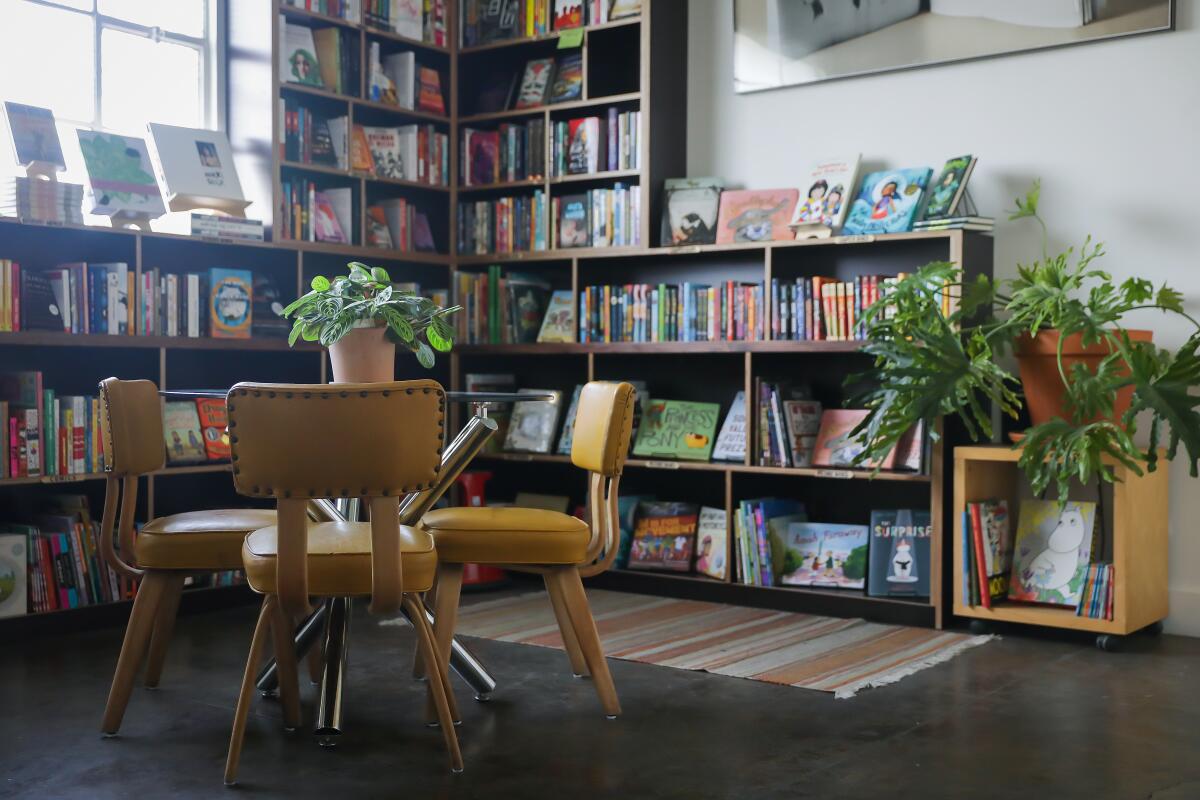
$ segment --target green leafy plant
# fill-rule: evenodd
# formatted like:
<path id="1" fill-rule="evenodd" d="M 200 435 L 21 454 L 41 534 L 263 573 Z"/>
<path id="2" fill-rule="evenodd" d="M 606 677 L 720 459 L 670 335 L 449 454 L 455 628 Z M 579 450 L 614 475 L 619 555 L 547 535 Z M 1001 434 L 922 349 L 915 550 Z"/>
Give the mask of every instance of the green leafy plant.
<path id="1" fill-rule="evenodd" d="M 413 352 L 421 365 L 429 369 L 435 362 L 434 352 L 449 352 L 453 345 L 453 329 L 445 317 L 460 310 L 460 306 L 442 308 L 427 298 L 395 289 L 386 270 L 351 261 L 348 274 L 329 279 L 318 275 L 311 280 L 311 290 L 285 308 L 281 316 L 295 318 L 288 345 L 294 345 L 297 340 L 316 341 L 326 347 L 331 346 L 355 327 L 386 326 L 388 338 Z"/>
<path id="2" fill-rule="evenodd" d="M 1068 413 L 1026 430 L 1019 463 L 1037 494 L 1053 485 L 1063 501 L 1072 481 L 1114 480 L 1113 462 L 1122 464 L 1136 474 L 1156 469 L 1159 445 L 1165 440 L 1168 458 L 1174 458 L 1182 443 L 1194 477 L 1200 460 L 1200 396 L 1190 393 L 1200 382 L 1200 324 L 1184 311 L 1181 294 L 1165 284 L 1156 289 L 1148 280 L 1133 277 L 1119 283 L 1093 263 L 1104 255 L 1103 245 L 1088 238 L 1080 248 L 1049 255 L 1047 227 L 1038 212 L 1041 185 L 1037 181 L 1025 197 L 1018 199 L 1009 220 L 1032 219 L 1042 227 L 1042 256 L 1029 265 L 1018 264 L 1016 278 L 995 283 L 982 276 L 965 283 L 960 269 L 947 261 L 928 264 L 895 284 L 865 315 L 868 343 L 863 350 L 874 356 L 873 369 L 850 380 L 866 379 L 869 388 L 859 392 L 854 401 L 871 412 L 855 430 L 867 445 L 856 461 L 861 464 L 883 459 L 911 427 L 920 422 L 936 437 L 935 421 L 942 415 L 958 416 L 972 440 L 992 438 L 991 404 L 1015 419 L 1022 406 L 1018 379 L 997 361 L 1023 335 L 1051 329 L 1059 332 L 1057 362 Z M 1131 337 L 1120 324 L 1127 313 L 1151 308 L 1187 319 L 1196 330 L 1175 353 Z M 1103 344 L 1105 355 L 1094 371 L 1077 362 L 1069 370 L 1063 360 L 1063 340 L 1077 333 L 1085 346 Z M 1113 419 L 1116 394 L 1132 386 L 1132 404 L 1119 420 Z M 957 309 L 947 317 L 942 313 L 945 292 L 962 297 Z M 1149 419 L 1145 448 L 1135 443 L 1139 415 Z"/>

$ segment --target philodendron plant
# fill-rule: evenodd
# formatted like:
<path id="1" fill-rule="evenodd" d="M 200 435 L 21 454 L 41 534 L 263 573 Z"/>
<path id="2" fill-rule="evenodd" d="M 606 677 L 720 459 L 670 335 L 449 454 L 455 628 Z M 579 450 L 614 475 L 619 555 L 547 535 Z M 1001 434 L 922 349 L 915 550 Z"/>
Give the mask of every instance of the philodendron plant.
<path id="1" fill-rule="evenodd" d="M 435 362 L 434 351 L 449 352 L 452 348 L 454 330 L 445 317 L 460 310 L 460 306 L 442 308 L 429 299 L 393 287 L 388 273 L 382 268 L 351 261 L 348 274 L 329 279 L 318 275 L 311 280 L 311 290 L 286 307 L 281 314 L 286 318 L 295 317 L 288 345 L 300 339 L 317 342 L 328 348 L 355 327 L 387 327 L 387 338 L 413 352 L 421 365 L 429 369 Z"/>
<path id="2" fill-rule="evenodd" d="M 1024 448 L 1019 463 L 1038 495 L 1053 483 L 1063 501 L 1072 481 L 1114 480 L 1113 461 L 1138 474 L 1156 469 L 1159 443 L 1166 440 L 1168 458 L 1173 458 L 1182 442 L 1194 478 L 1200 458 L 1200 396 L 1191 391 L 1200 384 L 1200 324 L 1184 311 L 1181 294 L 1164 284 L 1156 289 L 1148 279 L 1133 277 L 1118 283 L 1093 263 L 1104 254 L 1103 246 L 1088 238 L 1080 248 L 1049 255 L 1045 225 L 1038 213 L 1040 183 L 1035 183 L 1008 218 L 1036 220 L 1042 227 L 1042 257 L 1028 265 L 1018 265 L 1016 278 L 994 283 L 983 276 L 964 284 L 961 270 L 952 263 L 932 262 L 894 285 L 885 298 L 866 311 L 867 341 L 864 350 L 875 357 L 873 369 L 864 376 L 871 385 L 856 400 L 871 413 L 855 431 L 866 441 L 858 463 L 882 460 L 912 426 L 922 421 L 932 437 L 937 435 L 934 423 L 942 415 L 957 415 L 973 440 L 993 438 L 989 402 L 1014 419 L 1022 405 L 1018 379 L 996 360 L 1010 347 L 1042 332 L 1057 331 L 1057 373 L 1062 382 L 1064 413 L 1027 429 L 1018 444 Z M 1150 308 L 1185 319 L 1195 330 L 1182 346 L 1173 352 L 1132 336 L 1122 324 L 1125 314 Z M 1073 335 L 1100 353 L 1095 368 L 1063 360 L 1063 342 Z M 948 316 L 941 314 L 943 292 L 961 297 L 959 308 Z M 1148 426 L 1144 449 L 1134 441 L 1142 414 Z M 1118 393 L 1127 397 L 1132 399 L 1122 412 Z"/>

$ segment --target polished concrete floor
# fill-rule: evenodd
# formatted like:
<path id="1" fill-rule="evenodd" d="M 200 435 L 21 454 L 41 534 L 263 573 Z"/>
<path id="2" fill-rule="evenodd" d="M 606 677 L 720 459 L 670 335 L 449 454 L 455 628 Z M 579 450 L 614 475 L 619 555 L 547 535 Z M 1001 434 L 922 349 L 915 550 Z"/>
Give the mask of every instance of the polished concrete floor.
<path id="1" fill-rule="evenodd" d="M 1200 640 L 1140 637 L 1127 652 L 1107 655 L 1085 641 L 1013 634 L 888 687 L 868 690 L 847 701 L 805 690 L 619 661 L 610 662 L 625 712 L 617 721 L 605 721 L 589 682 L 572 678 L 561 651 L 475 640 L 472 648 L 491 666 L 502 685 L 490 703 L 476 704 L 461 682 L 457 686 L 465 720 L 459 730 L 467 772 L 450 775 L 438 731 L 422 727 L 423 687 L 409 679 L 413 636 L 407 627 L 382 627 L 364 613 L 354 617 L 345 737 L 339 748 L 322 751 L 307 732 L 283 733 L 274 701 L 257 701 L 250 720 L 238 788 L 225 790 L 220 779 L 234 701 L 255 612 L 250 607 L 180 618 L 161 690 L 136 690 L 119 738 L 101 739 L 98 724 L 121 634 L 110 629 L 0 646 L 0 796 L 49 798 L 336 797 L 489 798 L 1031 798 L 1200 798 Z M 315 691 L 305 685 L 305 711 L 311 715 Z"/>

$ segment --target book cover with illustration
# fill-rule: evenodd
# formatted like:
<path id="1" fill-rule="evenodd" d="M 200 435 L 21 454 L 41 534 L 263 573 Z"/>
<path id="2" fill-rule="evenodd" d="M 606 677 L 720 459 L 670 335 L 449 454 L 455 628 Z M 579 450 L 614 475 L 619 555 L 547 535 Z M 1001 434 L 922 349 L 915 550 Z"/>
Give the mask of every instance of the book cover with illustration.
<path id="1" fill-rule="evenodd" d="M 812 455 L 812 466 L 817 467 L 843 467 L 892 469 L 895 462 L 895 450 L 891 451 L 881 464 L 871 461 L 862 464 L 853 464 L 854 459 L 865 449 L 860 436 L 851 436 L 852 431 L 870 414 L 866 409 L 830 409 L 822 412 L 820 425 Z"/>
<path id="2" fill-rule="evenodd" d="M 841 232 L 847 235 L 867 235 L 905 232 L 910 230 L 932 171 L 928 168 L 909 168 L 870 173 L 863 180 L 860 191 L 851 208 Z"/>
<path id="3" fill-rule="evenodd" d="M 715 461 L 722 461 L 743 462 L 745 457 L 747 438 L 747 428 L 745 394 L 744 390 L 739 390 L 735 395 L 716 440 L 711 458 Z"/>
<path id="4" fill-rule="evenodd" d="M 553 29 L 558 30 L 581 27 L 584 23 L 584 0 L 554 0 Z"/>
<path id="5" fill-rule="evenodd" d="M 929 510 L 911 509 L 871 511 L 868 582 L 868 595 L 876 596 L 928 597 L 930 593 L 930 546 L 932 534 L 931 516 Z"/>
<path id="6" fill-rule="evenodd" d="M 1008 599 L 1073 607 L 1078 605 L 1082 586 L 1093 552 L 1096 503 L 1069 501 L 1061 509 L 1056 501 L 1024 500 L 1020 503 Z"/>
<path id="7" fill-rule="evenodd" d="M 405 179 L 400 131 L 395 127 L 363 126 L 362 130 L 365 137 L 377 177 Z"/>
<path id="8" fill-rule="evenodd" d="M 196 405 L 192 401 L 165 402 L 163 420 L 167 462 L 172 465 L 198 463 L 206 460 L 206 452 Z"/>
<path id="9" fill-rule="evenodd" d="M 279 74 L 284 82 L 320 87 L 324 87 L 312 29 L 304 25 L 291 23 L 284 20 L 281 24 L 282 39 L 279 54 Z"/>
<path id="10" fill-rule="evenodd" d="M 591 244 L 590 231 L 590 221 L 588 195 L 583 194 L 565 195 L 559 200 L 560 216 L 558 223 L 558 244 L 559 248 L 587 247 Z"/>
<path id="11" fill-rule="evenodd" d="M 546 342 L 555 343 L 573 343 L 576 337 L 575 322 L 575 305 L 572 290 L 555 290 L 551 295 L 536 341 L 540 343 Z"/>
<path id="12" fill-rule="evenodd" d="M 571 455 L 573 443 L 573 435 L 575 420 L 582 391 L 584 384 L 577 384 L 574 388 L 571 399 L 564 416 L 562 428 L 556 452 L 561 455 Z"/>
<path id="13" fill-rule="evenodd" d="M 856 154 L 851 158 L 820 159 L 809 167 L 801 189 L 803 193 L 795 209 L 789 224 L 799 239 L 825 235 L 843 225 L 856 184 L 860 155 Z"/>
<path id="14" fill-rule="evenodd" d="M 536 389 L 521 388 L 517 392 L 521 394 L 553 394 L 552 399 L 518 402 L 512 403 L 512 410 L 505 439 L 505 450 L 521 452 L 549 453 L 552 446 L 562 404 L 562 392 L 558 390 Z"/>
<path id="15" fill-rule="evenodd" d="M 518 272 L 509 272 L 506 276 L 504 285 L 507 295 L 505 299 L 509 306 L 508 317 L 512 327 L 514 343 L 533 343 L 537 341 L 551 295 L 551 285 L 546 281 L 533 274 Z"/>
<path id="16" fill-rule="evenodd" d="M 715 244 L 721 193 L 724 184 L 720 178 L 669 178 L 664 181 L 664 194 L 661 238 L 663 245 Z"/>
<path id="17" fill-rule="evenodd" d="M 699 507 L 692 503 L 649 501 L 638 504 L 635 520 L 628 564 L 629 569 L 658 569 L 686 572 L 691 569 L 698 522 Z"/>
<path id="18" fill-rule="evenodd" d="M 367 246 L 389 249 L 393 247 L 393 242 L 391 238 L 384 209 L 378 205 L 367 206 L 365 217 L 366 231 L 366 242 Z"/>
<path id="19" fill-rule="evenodd" d="M 634 456 L 649 458 L 671 458 L 685 460 L 708 461 L 713 448 L 720 408 L 719 404 L 713 403 L 658 399 L 653 398 L 648 401 L 638 429 L 636 441 L 633 451 Z"/>
<path id="20" fill-rule="evenodd" d="M 546 101 L 554 66 L 553 58 L 530 59 L 526 64 L 523 77 L 520 84 L 516 101 L 514 105 L 515 109 L 525 109 L 544 105 Z"/>
<path id="21" fill-rule="evenodd" d="M 921 219 L 928 221 L 951 217 L 957 212 L 963 196 L 966 191 L 968 181 L 977 161 L 973 155 L 964 155 L 947 161 L 938 177 L 930 186 L 928 200 Z"/>
<path id="22" fill-rule="evenodd" d="M 27 614 L 27 583 L 29 558 L 27 551 L 29 536 L 25 533 L 11 533 L 7 532 L 0 533 L 0 618 L 19 616 Z"/>
<path id="23" fill-rule="evenodd" d="M 10 133 L 14 149 L 15 163 L 20 166 L 28 166 L 36 163 L 52 165 L 60 172 L 66 169 L 65 161 L 53 114 L 50 109 L 17 103 L 5 100 L 4 105 Z"/>
<path id="24" fill-rule="evenodd" d="M 792 239 L 793 235 L 789 227 L 789 221 L 798 199 L 799 194 L 797 189 L 778 189 L 774 190 L 744 190 L 722 191 L 720 198 L 716 243 L 755 242 Z"/>
<path id="25" fill-rule="evenodd" d="M 577 100 L 581 99 L 582 95 L 583 70 L 582 55 L 578 53 L 573 53 L 560 58 L 557 62 L 549 100 L 551 104 Z"/>
<path id="26" fill-rule="evenodd" d="M 813 400 L 783 400 L 783 409 L 789 441 L 792 466 L 799 467 L 811 466 L 822 419 L 822 407 L 820 402 Z"/>
<path id="27" fill-rule="evenodd" d="M 166 211 L 145 142 L 140 138 L 78 129 L 77 134 L 87 177 L 88 196 L 91 202 L 90 213 L 103 216 L 110 216 L 123 213 L 146 214 L 155 218 Z"/>
<path id="28" fill-rule="evenodd" d="M 210 333 L 213 338 L 250 338 L 252 322 L 252 300 L 253 278 L 251 271 L 247 270 L 222 268 L 214 268 L 209 271 L 209 299 Z"/>
<path id="29" fill-rule="evenodd" d="M 858 525 L 810 522 L 793 522 L 787 526 L 782 581 L 784 585 L 861 589 L 865 586 L 870 535 L 868 525 Z"/>
<path id="30" fill-rule="evenodd" d="M 221 461 L 228 460 L 231 454 L 229 436 L 227 428 L 228 418 L 225 400 L 221 398 L 196 398 L 196 404 L 200 427 L 207 458 L 211 461 Z"/>
<path id="31" fill-rule="evenodd" d="M 726 563 L 728 534 L 727 515 L 725 510 L 711 507 L 701 507 L 698 519 L 695 551 L 696 555 L 695 568 L 697 572 L 722 581 L 726 576 Z"/>

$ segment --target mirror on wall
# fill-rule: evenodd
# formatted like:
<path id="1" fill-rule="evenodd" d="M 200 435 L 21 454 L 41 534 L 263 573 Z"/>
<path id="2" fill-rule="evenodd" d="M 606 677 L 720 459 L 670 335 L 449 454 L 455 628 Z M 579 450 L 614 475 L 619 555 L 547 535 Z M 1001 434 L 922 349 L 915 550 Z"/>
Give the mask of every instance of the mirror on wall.
<path id="1" fill-rule="evenodd" d="M 734 0 L 735 56 L 735 90 L 740 93 L 1095 41 L 1174 28 L 1174 0 Z"/>

